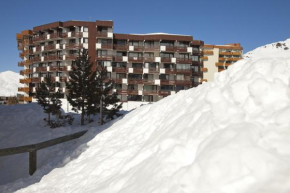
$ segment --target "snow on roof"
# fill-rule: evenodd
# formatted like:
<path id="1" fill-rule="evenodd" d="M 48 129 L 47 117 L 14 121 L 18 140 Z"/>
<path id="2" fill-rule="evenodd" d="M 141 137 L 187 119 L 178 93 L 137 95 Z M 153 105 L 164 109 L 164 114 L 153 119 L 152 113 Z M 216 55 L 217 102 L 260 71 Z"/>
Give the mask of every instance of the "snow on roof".
<path id="1" fill-rule="evenodd" d="M 190 35 L 176 34 L 172 34 L 160 32 L 156 32 L 158 33 L 153 33 L 139 34 L 129 34 L 132 35 L 167 35 L 182 36 L 192 36 Z"/>

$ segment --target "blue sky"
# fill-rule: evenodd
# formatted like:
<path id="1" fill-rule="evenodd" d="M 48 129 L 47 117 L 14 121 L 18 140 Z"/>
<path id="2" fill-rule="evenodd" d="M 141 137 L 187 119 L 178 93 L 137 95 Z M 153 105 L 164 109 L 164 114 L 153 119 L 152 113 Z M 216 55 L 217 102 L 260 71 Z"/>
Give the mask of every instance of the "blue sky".
<path id="1" fill-rule="evenodd" d="M 204 41 L 208 44 L 216 44 L 235 43 L 240 42 L 244 48 L 244 53 L 258 47 L 270 43 L 290 38 L 290 0 L 284 0 L 190 0 L 147 0 L 143 1 L 133 0 L 101 0 L 103 1 L 93 0 L 87 1 L 85 0 L 71 1 L 63 0 L 36 1 L 30 0 L 22 1 L 18 0 L 0 1 L 0 18 L 1 22 L 0 39 L 0 72 L 8 70 L 18 72 L 22 69 L 16 65 L 20 61 L 16 44 L 16 33 L 26 29 L 31 29 L 35 26 L 57 21 L 80 20 L 94 21 L 97 20 L 114 20 L 114 33 L 146 33 L 163 32 L 168 33 L 192 35 L 194 39 L 199 39 Z"/>

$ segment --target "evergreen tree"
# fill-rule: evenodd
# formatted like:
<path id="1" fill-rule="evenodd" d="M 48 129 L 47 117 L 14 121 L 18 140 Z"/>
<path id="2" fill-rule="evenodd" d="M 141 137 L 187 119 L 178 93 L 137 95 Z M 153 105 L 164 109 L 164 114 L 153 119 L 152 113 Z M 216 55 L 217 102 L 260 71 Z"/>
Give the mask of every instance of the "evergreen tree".
<path id="1" fill-rule="evenodd" d="M 38 103 L 39 104 L 43 107 L 44 111 L 44 112 L 48 114 L 48 123 L 50 123 L 51 122 L 50 117 L 51 114 L 54 115 L 58 116 L 60 112 L 61 105 L 60 94 L 59 90 L 57 91 L 53 90 L 55 89 L 55 83 L 53 82 L 50 74 L 48 74 L 46 78 L 45 76 L 45 81 L 40 83 L 40 85 L 36 90 L 36 96 Z"/>
<path id="2" fill-rule="evenodd" d="M 89 98 L 92 100 L 90 108 L 93 114 L 100 113 L 100 124 L 102 125 L 104 122 L 104 117 L 106 117 L 106 119 L 114 119 L 114 116 L 119 116 L 118 112 L 122 107 L 122 103 L 120 104 L 116 104 L 120 101 L 117 97 L 117 93 L 112 93 L 112 89 L 114 88 L 114 82 L 110 79 L 108 79 L 107 74 L 107 68 L 102 65 L 96 69 L 96 74 L 93 87 L 94 91 L 95 92 L 91 92 L 92 96 Z"/>
<path id="3" fill-rule="evenodd" d="M 89 97 L 91 96 L 92 88 L 93 83 L 95 75 L 95 71 L 92 71 L 93 64 L 88 56 L 88 50 L 84 49 L 79 53 L 79 55 L 74 64 L 72 64 L 72 70 L 69 74 L 69 80 L 70 81 L 66 82 L 66 87 L 68 91 L 67 99 L 72 106 L 74 111 L 77 112 L 81 110 L 81 125 L 84 125 L 84 117 L 85 115 L 89 115 L 92 111 L 88 111 L 88 106 L 92 106 L 89 103 Z"/>

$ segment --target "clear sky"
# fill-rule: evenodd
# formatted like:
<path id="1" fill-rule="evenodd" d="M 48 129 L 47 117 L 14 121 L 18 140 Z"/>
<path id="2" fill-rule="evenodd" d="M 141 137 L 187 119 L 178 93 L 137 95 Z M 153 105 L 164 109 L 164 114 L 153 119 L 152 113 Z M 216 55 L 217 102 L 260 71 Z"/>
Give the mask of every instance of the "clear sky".
<path id="1" fill-rule="evenodd" d="M 16 40 L 16 34 L 23 30 L 30 29 L 36 26 L 57 21 L 80 20 L 92 21 L 99 20 L 114 20 L 114 33 L 149 33 L 160 32 L 178 34 L 192 35 L 194 39 L 199 39 L 209 44 L 241 43 L 244 48 L 244 53 L 262 45 L 290 38 L 290 0 L 142 0 L 68 0 L 51 0 L 47 1 L 39 0 L 4 0 L 0 2 L 0 18 L 1 22 L 0 39 L 0 72 L 10 70 L 17 72 L 22 69 L 17 66 L 17 62 L 21 60 L 18 55 Z"/>

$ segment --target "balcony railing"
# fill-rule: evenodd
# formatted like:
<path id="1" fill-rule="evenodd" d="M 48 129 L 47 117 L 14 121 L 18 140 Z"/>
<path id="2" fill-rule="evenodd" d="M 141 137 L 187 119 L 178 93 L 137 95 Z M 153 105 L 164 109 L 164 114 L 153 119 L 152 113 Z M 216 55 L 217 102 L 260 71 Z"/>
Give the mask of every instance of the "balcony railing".
<path id="1" fill-rule="evenodd" d="M 201 68 L 201 72 L 207 72 L 209 70 L 206 68 Z"/>
<path id="2" fill-rule="evenodd" d="M 67 71 L 67 67 L 66 66 L 62 66 L 57 68 L 59 69 L 57 70 L 62 71 Z"/>
<path id="3" fill-rule="evenodd" d="M 169 57 L 161 57 L 161 62 L 169 62 L 170 63 L 171 62 L 171 58 Z"/>
<path id="4" fill-rule="evenodd" d="M 158 91 L 156 90 L 143 90 L 143 95 L 158 95 Z"/>
<path id="5" fill-rule="evenodd" d="M 148 72 L 149 70 L 149 73 L 159 73 L 159 68 L 149 68 Z"/>
<path id="6" fill-rule="evenodd" d="M 44 46 L 44 50 L 47 51 L 56 49 L 56 48 L 55 44 L 51 45 L 48 45 Z"/>
<path id="7" fill-rule="evenodd" d="M 144 79 L 143 82 L 143 84 L 148 85 L 154 85 L 155 84 L 155 80 L 149 79 Z"/>
<path id="8" fill-rule="evenodd" d="M 117 79 L 112 80 L 117 84 L 122 84 L 122 78 L 119 78 Z"/>
<path id="9" fill-rule="evenodd" d="M 128 90 L 117 89 L 117 94 L 122 95 L 127 95 L 128 91 Z"/>
<path id="10" fill-rule="evenodd" d="M 191 70 L 189 69 L 176 69 L 176 73 L 179 74 L 191 74 Z"/>
<path id="11" fill-rule="evenodd" d="M 203 51 L 204 55 L 213 55 L 213 51 L 207 50 L 209 51 L 205 50 Z"/>
<path id="12" fill-rule="evenodd" d="M 58 33 L 53 33 L 51 34 L 50 35 L 50 39 L 58 39 L 63 38 L 62 34 Z"/>
<path id="13" fill-rule="evenodd" d="M 188 58 L 177 58 L 176 61 L 178 63 L 183 63 L 188 64 L 192 63 L 192 59 Z"/>
<path id="14" fill-rule="evenodd" d="M 137 62 L 143 62 L 143 57 L 128 57 L 128 61 Z"/>
<path id="15" fill-rule="evenodd" d="M 159 92 L 159 96 L 160 95 L 166 96 L 171 94 L 171 91 L 165 90 L 160 90 Z"/>
<path id="16" fill-rule="evenodd" d="M 32 62 L 31 60 L 27 60 L 25 61 L 18 62 L 18 66 L 23 67 L 23 66 L 27 66 L 33 63 Z"/>
<path id="17" fill-rule="evenodd" d="M 144 62 L 155 62 L 155 58 L 153 57 L 144 57 Z"/>
<path id="18" fill-rule="evenodd" d="M 166 51 L 169 52 L 174 52 L 175 51 L 175 47 L 173 46 L 166 46 Z"/>
<path id="19" fill-rule="evenodd" d="M 32 97 L 26 97 L 23 96 L 19 97 L 20 102 L 21 101 L 25 101 L 30 102 L 32 101 Z"/>
<path id="20" fill-rule="evenodd" d="M 134 46 L 134 51 L 143 51 L 144 50 L 144 46 Z"/>
<path id="21" fill-rule="evenodd" d="M 56 66 L 50 66 L 50 71 L 58 71 L 58 67 Z"/>
<path id="22" fill-rule="evenodd" d="M 34 63 L 42 61 L 41 60 L 41 58 L 39 57 L 35 57 L 31 59 L 30 60 Z"/>
<path id="23" fill-rule="evenodd" d="M 129 90 L 127 91 L 128 95 L 138 95 L 138 90 Z"/>
<path id="24" fill-rule="evenodd" d="M 219 66 L 224 66 L 224 63 L 221 63 L 220 62 L 216 63 L 217 68 Z"/>
<path id="25" fill-rule="evenodd" d="M 112 60 L 113 56 L 112 58 L 112 55 L 97 55 L 96 58 L 98 60 Z"/>
<path id="26" fill-rule="evenodd" d="M 143 80 L 141 79 L 128 79 L 128 84 L 143 84 Z"/>
<path id="27" fill-rule="evenodd" d="M 144 51 L 159 51 L 160 50 L 160 46 L 144 46 Z"/>
<path id="28" fill-rule="evenodd" d="M 66 55 L 65 58 L 67 60 L 75 60 L 79 57 L 77 56 L 79 55 L 73 54 L 69 55 Z"/>
<path id="29" fill-rule="evenodd" d="M 22 87 L 17 89 L 19 90 L 17 91 L 22 92 L 29 92 L 30 90 L 30 88 L 28 87 Z"/>
<path id="30" fill-rule="evenodd" d="M 176 74 L 176 70 L 175 69 L 165 68 L 165 73 L 168 74 Z"/>
<path id="31" fill-rule="evenodd" d="M 176 46 L 175 49 L 175 51 L 180 52 L 187 52 L 187 47 L 181 46 Z"/>
<path id="32" fill-rule="evenodd" d="M 128 71 L 126 67 L 114 67 L 113 70 L 113 72 L 122 73 L 127 73 Z"/>
<path id="33" fill-rule="evenodd" d="M 82 49 L 83 48 L 83 44 L 75 43 L 68 43 L 70 44 L 65 44 L 65 49 Z"/>
<path id="34" fill-rule="evenodd" d="M 47 71 L 47 67 L 46 66 L 44 67 L 38 67 L 36 68 L 36 72 L 46 72 Z"/>
<path id="35" fill-rule="evenodd" d="M 189 80 L 175 80 L 175 83 L 176 85 L 189 86 L 191 85 L 191 81 Z"/>
<path id="36" fill-rule="evenodd" d="M 126 51 L 128 49 L 128 45 L 120 45 L 114 44 L 113 47 L 115 50 L 122 50 Z"/>
<path id="37" fill-rule="evenodd" d="M 34 83 L 40 83 L 41 82 L 41 78 L 37 77 L 33 77 L 32 79 L 31 77 L 31 82 Z"/>
<path id="38" fill-rule="evenodd" d="M 97 33 L 97 37 L 108 37 L 108 32 L 105 32 L 97 31 L 96 35 Z"/>
<path id="39" fill-rule="evenodd" d="M 162 85 L 175 85 L 175 81 L 173 80 L 162 80 L 161 78 L 160 83 Z"/>
<path id="40" fill-rule="evenodd" d="M 101 48 L 104 49 L 113 49 L 113 45 L 111 44 L 101 44 Z"/>
<path id="41" fill-rule="evenodd" d="M 140 74 L 144 73 L 143 72 L 143 68 L 133 68 L 133 73 Z"/>
<path id="42" fill-rule="evenodd" d="M 43 36 L 37 36 L 32 38 L 33 43 L 34 42 L 43 41 L 47 39 L 47 36 L 45 35 Z"/>
<path id="43" fill-rule="evenodd" d="M 122 62 L 123 60 L 123 56 L 115 56 L 114 55 L 113 60 L 116 61 Z"/>
<path id="44" fill-rule="evenodd" d="M 24 83 L 31 83 L 32 79 L 28 78 L 24 78 L 26 79 L 20 79 L 19 82 L 23 84 Z"/>
<path id="45" fill-rule="evenodd" d="M 64 59 L 60 56 L 54 55 L 47 55 L 49 56 L 44 56 L 44 61 L 49 61 L 60 60 Z"/>

